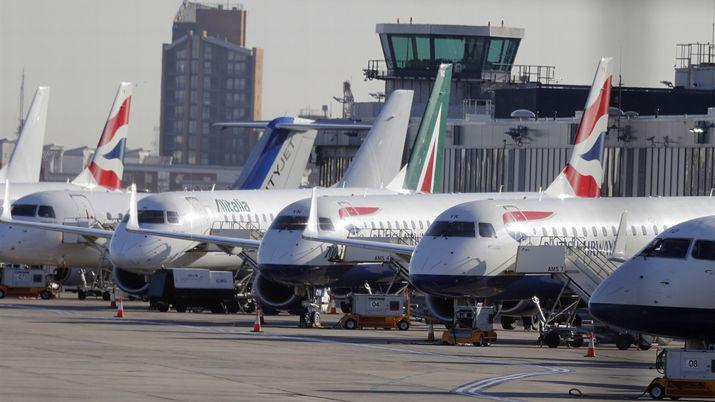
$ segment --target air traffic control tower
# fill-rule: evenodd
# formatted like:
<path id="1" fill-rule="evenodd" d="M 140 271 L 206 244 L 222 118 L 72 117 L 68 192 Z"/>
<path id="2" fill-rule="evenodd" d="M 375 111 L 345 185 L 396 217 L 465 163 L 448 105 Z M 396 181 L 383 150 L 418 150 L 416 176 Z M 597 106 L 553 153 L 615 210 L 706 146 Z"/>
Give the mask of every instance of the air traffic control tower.
<path id="1" fill-rule="evenodd" d="M 485 92 L 505 84 L 537 82 L 547 84 L 553 81 L 554 66 L 515 65 L 514 61 L 525 29 L 491 25 L 481 26 L 418 24 L 391 24 L 376 25 L 385 60 L 369 60 L 364 73 L 366 79 L 385 80 L 385 96 L 397 89 L 410 89 L 415 91 L 413 109 L 413 115 L 421 115 L 429 96 L 431 86 L 438 67 L 442 63 L 454 63 L 450 109 L 450 117 L 461 118 L 471 110 L 479 114 L 490 114 L 492 108 L 491 97 Z"/>

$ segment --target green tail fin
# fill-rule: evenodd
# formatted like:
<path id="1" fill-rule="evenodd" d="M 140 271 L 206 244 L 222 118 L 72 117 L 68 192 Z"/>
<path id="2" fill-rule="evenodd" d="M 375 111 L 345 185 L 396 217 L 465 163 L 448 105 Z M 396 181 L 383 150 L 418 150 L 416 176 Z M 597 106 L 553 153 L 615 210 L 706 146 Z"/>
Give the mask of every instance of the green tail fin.
<path id="1" fill-rule="evenodd" d="M 420 124 L 414 146 L 408 164 L 404 184 L 405 189 L 429 193 L 437 191 L 441 191 L 443 178 L 443 165 L 445 141 L 452 72 L 452 64 L 442 64 L 439 68 L 432 91 Z"/>

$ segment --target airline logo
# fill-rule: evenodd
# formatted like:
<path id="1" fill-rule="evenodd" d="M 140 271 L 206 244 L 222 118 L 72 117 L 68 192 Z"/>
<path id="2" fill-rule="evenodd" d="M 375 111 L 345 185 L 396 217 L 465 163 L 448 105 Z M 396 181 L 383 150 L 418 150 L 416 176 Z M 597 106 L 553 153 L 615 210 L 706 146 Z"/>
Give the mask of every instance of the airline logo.
<path id="1" fill-rule="evenodd" d="M 441 119 L 442 107 L 440 106 L 433 129 L 432 135 L 427 154 L 428 158 L 424 164 L 418 183 L 417 190 L 426 193 L 432 193 L 434 189 L 436 175 L 434 170 L 437 168 L 438 164 L 436 160 L 438 155 L 440 137 L 439 132 L 441 126 L 440 121 Z"/>
<path id="2" fill-rule="evenodd" d="M 604 176 L 603 157 L 605 137 L 608 127 L 608 114 L 610 103 L 612 80 L 610 72 L 610 59 L 606 58 L 600 61 L 578 128 L 570 161 L 546 192 L 559 196 L 571 196 L 595 198 L 600 196 L 600 191 Z"/>
<path id="3" fill-rule="evenodd" d="M 230 212 L 234 213 L 251 212 L 251 208 L 247 202 L 237 199 L 228 200 L 224 199 L 215 199 L 216 208 L 219 213 L 223 213 Z"/>
<path id="4" fill-rule="evenodd" d="M 124 166 L 123 161 L 129 120 L 131 97 L 128 92 L 123 91 L 121 87 L 96 149 L 94 156 L 88 167 L 88 169 L 97 184 L 111 190 L 116 190 L 122 188 L 122 179 Z"/>

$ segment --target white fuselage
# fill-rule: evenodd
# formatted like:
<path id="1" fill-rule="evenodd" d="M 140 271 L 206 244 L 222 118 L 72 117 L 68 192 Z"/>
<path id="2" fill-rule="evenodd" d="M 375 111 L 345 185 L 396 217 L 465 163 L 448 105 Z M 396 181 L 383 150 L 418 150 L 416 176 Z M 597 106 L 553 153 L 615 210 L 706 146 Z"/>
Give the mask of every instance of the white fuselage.
<path id="1" fill-rule="evenodd" d="M 653 334 L 682 338 L 715 337 L 715 250 L 715 217 L 710 216 L 681 223 L 658 235 L 651 244 L 622 265 L 599 285 L 590 300 L 589 309 L 596 318 L 616 327 Z"/>
<path id="2" fill-rule="evenodd" d="M 120 221 L 128 209 L 129 195 L 123 192 L 76 190 L 56 190 L 39 192 L 21 197 L 14 202 L 13 219 L 78 226 L 112 228 Z M 20 264 L 82 267 L 91 268 L 102 266 L 106 267 L 109 261 L 104 258 L 106 242 L 102 239 L 92 240 L 75 235 L 21 226 L 10 223 L 1 223 L 0 228 L 0 261 Z M 12 184 L 10 189 L 14 191 L 20 186 Z"/>
<path id="3" fill-rule="evenodd" d="M 514 269 L 518 244 L 535 240 L 540 244 L 573 240 L 585 241 L 586 252 L 610 254 L 619 231 L 621 218 L 625 212 L 625 256 L 631 256 L 655 236 L 681 221 L 715 213 L 715 203 L 710 197 L 663 197 L 659 198 L 606 198 L 590 199 L 578 198 L 501 201 L 480 201 L 458 205 L 443 212 L 433 223 L 443 225 L 469 223 L 475 225 L 475 232 L 459 236 L 425 236 L 415 249 L 409 268 L 411 280 L 416 287 L 430 294 L 455 297 L 462 296 L 491 297 L 501 292 L 508 283 L 501 275 Z M 480 226 L 493 227 L 493 235 L 486 229 L 481 233 Z"/>
<path id="4" fill-rule="evenodd" d="M 380 195 L 346 197 L 330 196 L 317 198 L 318 217 L 324 222 L 319 226 L 321 235 L 340 238 L 362 238 L 370 240 L 414 245 L 421 239 L 436 216 L 445 209 L 458 204 L 473 200 L 537 197 L 538 193 L 468 193 L 464 194 L 408 194 L 384 196 Z M 366 263 L 382 263 L 390 260 L 393 253 L 366 249 L 350 246 L 335 246 L 330 243 L 302 238 L 310 207 L 310 200 L 301 200 L 286 207 L 278 216 L 291 217 L 303 223 L 287 229 L 278 225 L 271 227 L 264 236 L 258 254 L 259 269 L 273 280 L 288 284 L 323 286 L 334 284 L 340 280 L 341 274 L 348 267 Z M 380 273 L 371 275 L 366 272 L 367 277 L 355 273 L 355 281 L 364 283 Z M 388 275 L 395 272 L 389 268 L 383 271 Z M 410 256 L 404 256 L 408 261 Z"/>
<path id="5" fill-rule="evenodd" d="M 193 192 L 172 192 L 148 196 L 138 203 L 140 228 L 206 235 L 210 234 L 235 237 L 258 238 L 267 230 L 276 215 L 287 205 L 311 195 L 311 189 L 293 189 L 289 190 L 236 190 Z M 127 231 L 125 224 L 119 224 L 110 244 L 110 257 L 115 266 L 130 272 L 149 274 L 160 268 L 188 267 L 222 269 L 236 269 L 242 264 L 241 249 L 229 250 L 194 241 L 162 237 Z M 387 190 L 354 189 L 346 188 L 329 188 L 320 191 L 337 195 L 375 193 L 394 194 Z M 159 211 L 166 218 L 162 221 L 143 219 L 144 211 Z M 175 214 L 177 220 L 170 222 L 167 213 Z"/>

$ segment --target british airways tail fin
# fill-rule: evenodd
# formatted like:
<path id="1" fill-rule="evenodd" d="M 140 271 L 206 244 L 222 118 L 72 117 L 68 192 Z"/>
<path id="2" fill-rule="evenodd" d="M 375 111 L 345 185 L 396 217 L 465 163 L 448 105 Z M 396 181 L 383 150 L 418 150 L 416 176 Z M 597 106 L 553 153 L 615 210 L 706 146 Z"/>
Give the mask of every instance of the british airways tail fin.
<path id="1" fill-rule="evenodd" d="M 5 181 L 31 183 L 37 183 L 40 178 L 44 140 L 46 128 L 46 123 L 50 91 L 50 87 L 39 87 L 35 94 L 14 150 L 7 165 L 0 170 L 0 181 Z"/>
<path id="2" fill-rule="evenodd" d="M 88 165 L 71 183 L 89 188 L 102 187 L 111 190 L 117 190 L 121 188 L 124 168 L 124 153 L 128 131 L 131 99 L 133 84 L 124 81 L 120 85 L 92 159 Z"/>
<path id="3" fill-rule="evenodd" d="M 413 90 L 394 90 L 383 106 L 372 127 L 341 180 L 334 186 L 341 187 L 382 188 L 387 186 L 400 170 L 409 121 L 413 95 Z"/>
<path id="4" fill-rule="evenodd" d="M 612 79 L 611 68 L 611 58 L 602 58 L 599 63 L 597 69 L 578 128 L 570 160 L 554 181 L 545 191 L 547 195 L 558 197 L 599 197 L 604 177 L 603 159 L 605 138 L 607 131 Z"/>
<path id="5" fill-rule="evenodd" d="M 263 128 L 264 132 L 249 157 L 238 179 L 234 184 L 233 189 L 266 189 L 297 188 L 301 184 L 306 166 L 311 153 L 318 130 L 346 130 L 350 131 L 371 129 L 370 125 L 359 124 L 330 121 L 315 121 L 307 119 L 288 117 L 280 117 L 270 121 L 233 122 L 217 123 L 213 125 L 229 128 Z"/>
<path id="6" fill-rule="evenodd" d="M 407 167 L 404 183 L 404 189 L 428 193 L 440 191 L 442 187 L 443 175 L 443 165 L 447 118 L 451 86 L 452 64 L 442 64 L 439 68 L 433 87 L 420 124 L 415 142 Z"/>

